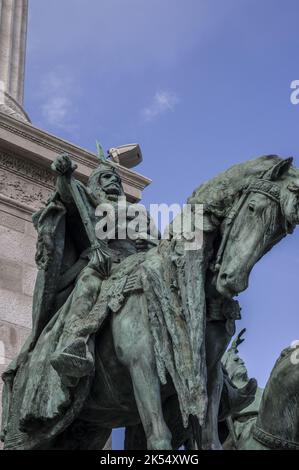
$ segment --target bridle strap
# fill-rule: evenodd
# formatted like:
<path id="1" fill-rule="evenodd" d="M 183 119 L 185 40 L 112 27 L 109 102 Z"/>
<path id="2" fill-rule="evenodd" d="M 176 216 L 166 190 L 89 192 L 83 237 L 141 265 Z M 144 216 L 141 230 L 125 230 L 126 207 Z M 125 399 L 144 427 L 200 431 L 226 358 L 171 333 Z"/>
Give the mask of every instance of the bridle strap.
<path id="1" fill-rule="evenodd" d="M 270 180 L 262 179 L 257 179 L 246 188 L 245 191 L 246 193 L 255 192 L 260 193 L 265 195 L 276 202 L 276 203 L 280 204 L 280 187 L 275 183 Z"/>
<path id="2" fill-rule="evenodd" d="M 257 179 L 244 188 L 242 194 L 240 198 L 233 206 L 231 210 L 225 220 L 225 227 L 223 235 L 219 249 L 217 254 L 215 266 L 214 271 L 219 271 L 220 269 L 222 259 L 225 248 L 236 217 L 248 197 L 251 193 L 260 193 L 265 195 L 280 205 L 280 187 L 272 181 L 264 179 Z"/>
<path id="3" fill-rule="evenodd" d="M 215 266 L 215 271 L 218 271 L 220 268 L 221 262 L 226 245 L 232 228 L 233 227 L 233 223 L 239 211 L 243 205 L 248 196 L 248 195 L 245 191 L 240 198 L 233 206 L 230 212 L 226 218 L 225 221 L 225 227 L 220 246 L 217 254 Z"/>
<path id="4" fill-rule="evenodd" d="M 253 428 L 253 437 L 259 442 L 267 447 L 271 449 L 294 450 L 299 450 L 299 443 L 282 438 L 274 435 L 261 429 L 260 427 L 255 424 Z"/>

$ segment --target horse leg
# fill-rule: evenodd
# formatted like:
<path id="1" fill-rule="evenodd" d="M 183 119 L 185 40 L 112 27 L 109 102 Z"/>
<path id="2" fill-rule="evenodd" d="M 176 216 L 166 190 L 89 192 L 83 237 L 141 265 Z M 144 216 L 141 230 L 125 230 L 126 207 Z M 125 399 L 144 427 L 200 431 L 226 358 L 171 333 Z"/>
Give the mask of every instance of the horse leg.
<path id="1" fill-rule="evenodd" d="M 225 327 L 225 321 L 208 321 L 206 329 L 206 351 L 207 373 L 207 385 L 208 403 L 206 421 L 202 431 L 202 448 L 208 450 L 216 450 L 222 448 L 218 434 L 218 415 L 223 383 L 223 375 L 221 365 L 221 359 L 231 338 L 228 334 Z"/>
<path id="2" fill-rule="evenodd" d="M 146 438 L 142 424 L 139 424 L 131 426 L 127 426 L 125 430 L 125 435 L 124 450 L 146 450 Z"/>
<path id="3" fill-rule="evenodd" d="M 172 395 L 163 402 L 163 415 L 172 436 L 172 448 L 177 449 L 184 445 L 186 447 L 192 439 L 192 431 L 190 425 L 188 428 L 184 428 L 177 395 Z M 125 438 L 125 450 L 142 450 L 146 449 L 146 437 L 141 423 L 137 425 L 126 427 Z M 190 447 L 191 451 L 195 447 Z"/>
<path id="4" fill-rule="evenodd" d="M 146 363 L 146 361 L 140 360 L 139 364 L 135 364 L 130 369 L 131 376 L 134 390 L 134 394 L 141 421 L 143 425 L 147 440 L 147 449 L 152 450 L 163 450 L 172 449 L 171 444 L 171 434 L 164 420 L 161 402 L 159 381 L 155 370 Z"/>
<path id="5" fill-rule="evenodd" d="M 221 368 L 221 364 L 216 364 L 212 369 L 208 370 L 208 382 L 207 386 L 208 396 L 208 403 L 206 421 L 202 433 L 202 448 L 206 450 L 221 450 L 222 448 L 219 438 L 218 433 L 218 416 L 223 380 L 222 372 Z"/>
<path id="6" fill-rule="evenodd" d="M 120 362 L 124 364 L 129 370 L 131 378 L 137 407 L 145 433 L 147 442 L 147 449 L 156 450 L 171 449 L 171 434 L 167 426 L 163 416 L 160 386 L 158 375 L 156 368 L 154 352 L 148 319 L 147 311 L 144 296 L 132 295 L 127 301 L 121 312 L 114 315 L 112 324 L 114 341 L 116 354 Z"/>

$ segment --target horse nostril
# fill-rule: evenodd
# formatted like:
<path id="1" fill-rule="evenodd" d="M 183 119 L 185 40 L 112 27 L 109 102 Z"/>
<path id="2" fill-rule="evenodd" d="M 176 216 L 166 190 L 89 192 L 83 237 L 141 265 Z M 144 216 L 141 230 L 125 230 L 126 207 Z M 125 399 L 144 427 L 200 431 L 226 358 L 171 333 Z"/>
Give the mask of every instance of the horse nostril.
<path id="1" fill-rule="evenodd" d="M 227 280 L 227 276 L 228 278 L 227 273 L 222 273 L 220 276 L 221 281 L 226 282 Z"/>

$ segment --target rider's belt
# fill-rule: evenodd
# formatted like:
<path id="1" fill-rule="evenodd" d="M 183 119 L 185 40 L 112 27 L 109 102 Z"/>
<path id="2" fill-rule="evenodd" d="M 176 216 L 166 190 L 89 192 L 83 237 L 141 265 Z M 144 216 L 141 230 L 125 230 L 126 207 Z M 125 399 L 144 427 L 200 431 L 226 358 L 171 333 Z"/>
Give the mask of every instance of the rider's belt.
<path id="1" fill-rule="evenodd" d="M 140 276 L 141 275 L 133 273 L 127 277 L 127 279 L 123 292 L 125 295 L 128 294 L 142 292 L 143 290 L 143 288 Z"/>
<path id="2" fill-rule="evenodd" d="M 143 288 L 140 276 L 137 274 L 133 273 L 121 279 L 116 281 L 113 285 L 113 290 L 108 303 L 109 308 L 115 313 L 121 308 L 124 302 L 126 297 L 134 293 L 139 293 L 143 292 Z"/>

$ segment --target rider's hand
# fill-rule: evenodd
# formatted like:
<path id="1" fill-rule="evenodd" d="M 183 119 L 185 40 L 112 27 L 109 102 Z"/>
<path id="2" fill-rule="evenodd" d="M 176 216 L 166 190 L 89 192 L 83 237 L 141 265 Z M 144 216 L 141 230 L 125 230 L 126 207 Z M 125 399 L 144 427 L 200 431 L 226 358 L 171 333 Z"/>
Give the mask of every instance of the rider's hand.
<path id="1" fill-rule="evenodd" d="M 67 154 L 63 154 L 63 155 L 58 156 L 52 164 L 51 166 L 52 170 L 61 175 L 70 175 L 77 167 L 77 165 L 75 165 Z"/>
<path id="2" fill-rule="evenodd" d="M 146 239 L 140 238 L 135 240 L 135 244 L 137 249 L 137 252 L 147 251 L 149 247 L 148 246 L 148 241 Z"/>

